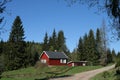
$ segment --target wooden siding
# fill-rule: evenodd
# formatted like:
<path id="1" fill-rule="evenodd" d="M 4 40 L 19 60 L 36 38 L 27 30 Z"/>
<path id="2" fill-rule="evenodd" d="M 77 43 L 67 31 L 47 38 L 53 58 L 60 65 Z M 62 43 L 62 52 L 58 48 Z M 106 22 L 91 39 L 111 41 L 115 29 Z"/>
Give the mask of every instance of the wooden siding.
<path id="1" fill-rule="evenodd" d="M 62 63 L 61 64 L 60 59 L 50 59 L 49 61 L 49 65 L 67 65 L 67 63 Z"/>
<path id="2" fill-rule="evenodd" d="M 41 56 L 40 60 L 45 59 L 47 64 L 49 64 L 49 58 L 48 57 L 44 52 Z"/>

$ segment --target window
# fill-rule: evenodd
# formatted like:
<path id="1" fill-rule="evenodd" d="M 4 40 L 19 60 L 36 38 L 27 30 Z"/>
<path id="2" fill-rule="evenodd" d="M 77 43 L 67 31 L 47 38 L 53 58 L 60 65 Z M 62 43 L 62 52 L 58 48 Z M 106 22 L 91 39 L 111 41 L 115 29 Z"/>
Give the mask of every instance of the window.
<path id="1" fill-rule="evenodd" d="M 46 60 L 45 59 L 41 59 L 41 63 L 46 63 Z"/>
<path id="2" fill-rule="evenodd" d="M 60 63 L 66 63 L 67 62 L 66 59 L 60 59 Z"/>

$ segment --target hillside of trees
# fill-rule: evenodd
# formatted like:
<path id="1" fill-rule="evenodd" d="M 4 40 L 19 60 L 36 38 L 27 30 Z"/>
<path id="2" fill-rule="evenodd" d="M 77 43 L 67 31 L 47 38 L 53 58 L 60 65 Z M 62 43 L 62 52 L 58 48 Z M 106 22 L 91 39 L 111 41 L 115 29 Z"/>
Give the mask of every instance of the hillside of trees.
<path id="1" fill-rule="evenodd" d="M 66 39 L 64 35 L 64 32 L 61 30 L 57 33 L 54 28 L 52 35 L 50 37 L 46 31 L 43 42 L 38 43 L 33 41 L 34 42 L 29 41 L 25 41 L 25 33 L 21 18 L 19 17 L 21 16 L 17 16 L 14 21 L 12 25 L 11 30 L 8 41 L 4 42 L 2 39 L 0 42 L 0 73 L 4 72 L 2 71 L 14 70 L 22 68 L 31 67 L 29 66 L 34 66 L 39 59 L 39 57 L 43 50 L 44 51 L 51 51 L 58 50 L 56 51 L 67 53 L 65 54 L 69 56 L 69 61 L 88 61 L 89 63 L 89 65 L 102 65 L 104 66 L 109 63 L 115 62 L 117 56 L 115 50 L 112 50 L 112 51 L 106 46 L 107 42 L 106 43 L 105 33 L 104 29 L 99 29 L 99 27 L 96 31 L 96 33 L 91 29 L 88 34 L 86 34 L 82 37 L 80 37 L 78 45 L 77 49 L 76 47 L 73 52 L 70 52 L 68 48 L 67 47 L 66 43 Z M 118 55 L 119 57 L 119 54 Z"/>

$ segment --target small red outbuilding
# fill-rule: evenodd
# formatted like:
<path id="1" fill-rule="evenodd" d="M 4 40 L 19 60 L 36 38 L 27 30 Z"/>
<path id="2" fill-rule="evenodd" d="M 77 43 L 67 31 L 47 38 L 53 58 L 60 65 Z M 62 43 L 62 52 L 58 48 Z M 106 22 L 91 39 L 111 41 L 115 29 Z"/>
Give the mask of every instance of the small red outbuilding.
<path id="1" fill-rule="evenodd" d="M 72 67 L 77 66 L 86 66 L 87 65 L 87 61 L 80 61 L 76 62 L 70 61 L 69 63 L 68 61 L 68 66 L 74 66 Z"/>
<path id="2" fill-rule="evenodd" d="M 57 52 L 47 51 L 43 51 L 43 52 L 40 57 L 40 61 L 43 63 L 45 63 L 49 65 L 67 65 L 68 56 L 64 53 L 62 52 Z"/>

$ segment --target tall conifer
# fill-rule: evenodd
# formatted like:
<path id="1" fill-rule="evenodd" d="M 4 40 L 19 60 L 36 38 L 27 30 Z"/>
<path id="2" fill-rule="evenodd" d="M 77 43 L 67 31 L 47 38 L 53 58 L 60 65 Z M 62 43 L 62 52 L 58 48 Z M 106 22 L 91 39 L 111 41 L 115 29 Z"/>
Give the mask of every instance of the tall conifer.
<path id="1" fill-rule="evenodd" d="M 22 23 L 22 22 L 19 16 L 17 16 L 14 21 L 13 24 L 10 34 L 9 39 L 9 49 L 10 49 L 7 54 L 8 54 L 8 57 L 9 63 L 7 63 L 8 67 L 9 70 L 18 69 L 22 67 L 26 67 L 26 61 L 27 57 L 25 49 L 26 48 L 26 44 L 24 40 L 25 39 L 24 34 L 24 29 Z"/>

